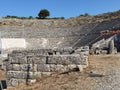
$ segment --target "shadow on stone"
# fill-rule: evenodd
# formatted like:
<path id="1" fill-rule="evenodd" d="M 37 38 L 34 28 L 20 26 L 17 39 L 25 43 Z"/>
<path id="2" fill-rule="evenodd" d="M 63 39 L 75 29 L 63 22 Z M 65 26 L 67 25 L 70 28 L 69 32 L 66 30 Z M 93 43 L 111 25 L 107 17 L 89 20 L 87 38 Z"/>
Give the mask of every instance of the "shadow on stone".
<path id="1" fill-rule="evenodd" d="M 72 72 L 76 72 L 80 71 L 79 68 L 74 68 L 70 70 L 65 72 L 59 73 L 62 74 L 68 74 Z"/>

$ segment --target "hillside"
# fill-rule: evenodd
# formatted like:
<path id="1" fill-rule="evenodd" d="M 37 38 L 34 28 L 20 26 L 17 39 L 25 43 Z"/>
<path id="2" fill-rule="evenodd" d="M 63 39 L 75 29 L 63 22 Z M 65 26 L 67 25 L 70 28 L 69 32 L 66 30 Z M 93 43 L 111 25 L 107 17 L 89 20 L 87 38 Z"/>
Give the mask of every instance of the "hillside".
<path id="1" fill-rule="evenodd" d="M 46 19 L 42 20 L 34 19 L 29 20 L 27 19 L 23 20 L 19 19 L 0 19 L 1 24 L 0 25 L 0 37 L 3 38 L 24 38 L 27 44 L 27 48 L 43 48 L 66 47 L 78 47 L 86 45 L 90 45 L 99 40 L 105 37 L 99 37 L 99 34 L 101 31 L 106 30 L 112 30 L 115 28 L 119 28 L 120 22 L 119 24 L 120 20 L 119 16 L 120 11 L 116 11 L 116 12 L 109 13 L 93 16 L 82 16 L 66 19 Z M 98 33 L 98 34 L 94 34 L 93 36 L 93 33 Z"/>
<path id="2" fill-rule="evenodd" d="M 66 19 L 29 19 L 31 20 L 23 19 L 3 19 L 5 18 L 0 19 L 0 26 L 15 26 L 30 27 L 36 27 L 45 28 L 50 27 L 48 28 L 61 27 L 65 27 L 74 26 L 86 24 L 95 23 L 105 21 L 109 21 L 113 19 L 120 18 L 120 10 L 117 10 L 119 11 L 105 13 L 103 14 L 93 16 L 89 15 L 83 15 L 76 17 L 74 17 Z"/>

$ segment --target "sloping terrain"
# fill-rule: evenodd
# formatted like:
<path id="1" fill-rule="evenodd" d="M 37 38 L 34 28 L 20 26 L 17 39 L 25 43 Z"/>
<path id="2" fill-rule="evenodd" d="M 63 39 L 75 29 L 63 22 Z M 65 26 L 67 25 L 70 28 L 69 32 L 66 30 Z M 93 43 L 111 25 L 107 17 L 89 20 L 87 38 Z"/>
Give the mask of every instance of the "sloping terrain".
<path id="1" fill-rule="evenodd" d="M 100 36 L 100 32 L 106 30 L 113 30 L 118 28 L 119 30 L 120 26 L 120 19 L 114 19 L 110 21 L 104 21 L 100 23 L 99 23 L 92 29 L 84 36 L 81 38 L 80 39 L 78 43 L 77 42 L 76 46 L 80 46 L 89 45 L 94 43 L 99 40 L 103 38 L 106 38 L 107 36 L 107 38 L 111 36 L 112 35 L 106 36 Z"/>
<path id="2" fill-rule="evenodd" d="M 96 24 L 90 24 L 92 25 L 84 26 L 86 25 L 72 27 L 56 28 L 51 29 L 49 28 L 43 29 L 39 28 L 27 27 L 13 26 L 15 27 L 11 26 L 5 26 L 7 27 L 2 26 L 0 27 L 1 37 L 2 38 L 25 38 L 27 43 L 28 43 L 28 47 L 37 47 L 35 48 L 42 47 L 46 48 L 53 47 L 69 47 L 73 45 L 77 40 L 83 36 L 83 35 L 80 34 L 85 34 L 91 30 Z"/>
<path id="3" fill-rule="evenodd" d="M 72 18 L 66 19 L 44 19 L 46 20 L 40 19 L 33 19 L 29 20 L 25 19 L 26 20 L 16 19 L 0 19 L 0 38 L 24 38 L 26 39 L 27 47 L 30 48 L 45 48 L 64 47 L 79 47 L 81 46 L 93 44 L 95 42 L 102 39 L 103 38 L 107 38 L 111 36 L 103 37 L 101 37 L 100 34 L 101 31 L 108 30 L 113 30 L 120 27 L 120 10 L 118 11 L 112 12 L 99 15 L 91 16 L 90 15 L 84 16 L 85 15 Z"/>
<path id="4" fill-rule="evenodd" d="M 100 32 L 106 30 L 113 30 L 120 27 L 120 18 L 116 19 L 114 19 L 109 21 L 105 21 L 93 24 L 84 25 L 74 26 L 67 27 L 51 28 L 46 28 L 34 27 L 30 27 L 12 26 L 0 26 L 1 38 L 25 38 L 28 46 L 26 47 L 31 48 L 46 48 L 63 47 L 79 47 L 81 46 L 93 44 L 95 42 L 103 38 L 107 38 L 105 37 L 100 37 Z M 109 37 L 111 36 L 106 36 Z"/>
<path id="5" fill-rule="evenodd" d="M 25 38 L 27 43 L 28 43 L 28 48 L 45 48 L 62 47 L 70 47 L 82 36 L 79 34 L 85 34 L 87 32 L 97 24 L 92 24 L 85 27 L 85 25 L 78 26 L 72 27 L 68 27 L 54 28 L 50 29 L 52 28 L 45 28 L 41 29 L 43 28 L 28 27 L 14 26 L 0 26 L 1 38 Z"/>
<path id="6" fill-rule="evenodd" d="M 120 10 L 117 11 L 104 13 L 103 14 L 95 15 L 93 16 L 88 14 L 86 15 L 84 14 L 76 17 L 72 17 L 67 19 L 39 19 L 41 20 L 37 19 L 29 19 L 31 20 L 25 19 L 9 18 L 0 19 L 0 26 L 21 26 L 34 27 L 38 27 L 43 28 L 47 27 L 51 28 L 60 27 L 65 27 L 74 26 L 78 25 L 77 26 L 86 24 L 95 23 L 101 22 L 104 21 L 108 21 L 114 19 L 120 18 Z"/>
<path id="7" fill-rule="evenodd" d="M 64 74 L 55 74 L 49 77 L 41 79 L 38 79 L 36 84 L 26 86 L 28 85 L 21 84 L 20 86 L 12 88 L 8 88 L 8 90 L 119 90 L 120 88 L 120 71 L 119 73 L 120 67 L 120 54 L 116 54 L 118 55 L 105 55 L 93 56 L 89 56 L 89 67 L 82 72 L 72 72 Z"/>

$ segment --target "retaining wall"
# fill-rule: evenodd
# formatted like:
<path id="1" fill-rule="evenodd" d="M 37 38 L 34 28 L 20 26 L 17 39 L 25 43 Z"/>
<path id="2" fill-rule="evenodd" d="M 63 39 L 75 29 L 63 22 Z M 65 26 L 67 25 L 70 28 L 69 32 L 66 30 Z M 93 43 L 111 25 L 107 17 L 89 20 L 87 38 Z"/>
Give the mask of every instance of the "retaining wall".
<path id="1" fill-rule="evenodd" d="M 21 84 L 19 83 L 24 83 L 28 82 L 32 80 L 37 80 L 35 79 L 40 78 L 48 76 L 54 73 L 58 73 L 58 74 L 71 71 L 71 70 L 78 69 L 80 71 L 82 71 L 82 69 L 87 67 L 88 65 L 88 58 L 89 48 L 87 47 L 82 47 L 76 50 L 71 49 L 73 48 L 55 49 L 46 49 L 28 50 L 24 50 L 14 51 L 10 54 L 8 55 L 8 59 L 6 67 L 7 73 L 7 82 L 8 86 L 15 86 Z"/>

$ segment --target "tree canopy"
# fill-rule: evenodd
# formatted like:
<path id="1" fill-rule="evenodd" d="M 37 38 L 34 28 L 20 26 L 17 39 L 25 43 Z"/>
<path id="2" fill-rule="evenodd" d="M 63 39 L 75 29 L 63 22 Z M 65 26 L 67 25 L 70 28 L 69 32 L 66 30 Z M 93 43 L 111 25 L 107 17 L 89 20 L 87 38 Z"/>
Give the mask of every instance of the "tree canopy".
<path id="1" fill-rule="evenodd" d="M 50 16 L 50 12 L 46 9 L 44 9 L 40 10 L 40 12 L 38 14 L 39 18 L 44 19 L 49 16 Z"/>

